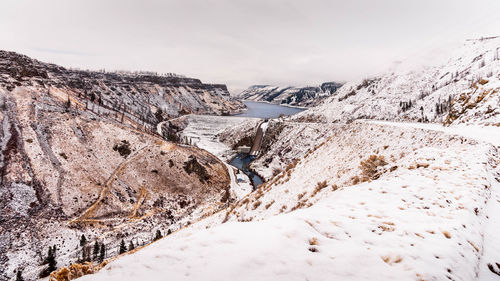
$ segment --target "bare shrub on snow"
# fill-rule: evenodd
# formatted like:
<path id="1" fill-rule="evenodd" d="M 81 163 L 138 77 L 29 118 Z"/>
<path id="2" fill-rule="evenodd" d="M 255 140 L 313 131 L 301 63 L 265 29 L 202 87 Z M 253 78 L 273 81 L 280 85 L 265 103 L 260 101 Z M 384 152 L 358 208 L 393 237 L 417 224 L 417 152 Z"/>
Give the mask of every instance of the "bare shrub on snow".
<path id="1" fill-rule="evenodd" d="M 380 176 L 380 173 L 379 168 L 388 164 L 383 156 L 371 155 L 370 155 L 368 159 L 365 160 L 360 162 L 361 175 L 360 182 L 364 182 L 376 179 Z"/>

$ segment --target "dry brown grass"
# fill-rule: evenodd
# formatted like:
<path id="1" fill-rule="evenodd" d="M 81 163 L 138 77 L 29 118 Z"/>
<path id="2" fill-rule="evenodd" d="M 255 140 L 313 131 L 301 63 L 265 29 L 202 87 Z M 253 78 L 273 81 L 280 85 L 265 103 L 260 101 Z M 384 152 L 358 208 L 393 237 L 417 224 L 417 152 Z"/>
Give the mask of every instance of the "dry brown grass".
<path id="1" fill-rule="evenodd" d="M 476 252 L 479 252 L 479 248 L 472 242 L 468 240 L 467 242 L 473 247 Z"/>
<path id="2" fill-rule="evenodd" d="M 296 166 L 299 161 L 296 159 L 297 160 L 293 160 L 292 163 L 288 164 L 285 169 L 287 171 L 292 169 L 296 167 Z"/>
<path id="3" fill-rule="evenodd" d="M 416 166 L 416 168 L 425 168 L 429 167 L 429 163 L 417 163 Z"/>
<path id="4" fill-rule="evenodd" d="M 391 265 L 392 264 L 396 263 L 400 263 L 403 259 L 402 257 L 398 255 L 399 256 L 393 257 L 395 258 L 388 256 L 383 256 L 381 257 L 384 262 Z"/>
<path id="5" fill-rule="evenodd" d="M 67 281 L 75 279 L 86 275 L 95 273 L 105 266 L 109 261 L 105 261 L 100 264 L 95 266 L 93 262 L 86 262 L 82 264 L 77 264 L 79 263 L 72 264 L 68 267 L 63 267 L 51 273 L 49 277 L 49 281 Z"/>
<path id="6" fill-rule="evenodd" d="M 385 232 L 393 232 L 395 230 L 394 225 L 394 223 L 390 222 L 384 222 L 378 226 L 378 228 Z"/>
<path id="7" fill-rule="evenodd" d="M 323 189 L 328 186 L 328 184 L 326 180 L 325 180 L 321 182 L 318 182 L 312 194 L 311 193 L 311 197 L 313 197 L 319 192 Z"/>
<path id="8" fill-rule="evenodd" d="M 254 202 L 253 207 L 254 210 L 258 208 L 261 204 L 261 203 L 260 199 L 259 201 Z"/>
<path id="9" fill-rule="evenodd" d="M 370 155 L 366 160 L 360 162 L 361 176 L 360 181 L 364 182 L 376 179 L 380 176 L 379 168 L 388 164 L 383 156 L 374 155 Z"/>
<path id="10" fill-rule="evenodd" d="M 303 192 L 299 194 L 298 193 L 297 198 L 298 200 L 302 199 L 302 198 L 306 193 L 307 192 Z"/>
<path id="11" fill-rule="evenodd" d="M 305 199 L 300 200 L 295 206 L 291 208 L 291 211 L 294 211 L 300 208 L 307 207 L 309 206 L 307 204 L 306 206 L 307 200 L 307 198 L 303 198 Z"/>
<path id="12" fill-rule="evenodd" d="M 264 206 L 266 207 L 264 208 L 269 209 L 269 207 L 273 205 L 275 201 L 273 200 L 271 201 Z"/>
<path id="13" fill-rule="evenodd" d="M 309 245 L 313 246 L 315 245 L 319 245 L 318 239 L 316 237 L 312 237 L 314 238 L 309 239 Z"/>
<path id="14" fill-rule="evenodd" d="M 450 125 L 454 121 L 464 114 L 469 110 L 474 108 L 480 103 L 489 95 L 495 95 L 497 92 L 497 90 L 487 90 L 480 92 L 474 100 L 471 100 L 475 93 L 478 88 L 476 85 L 474 92 L 462 93 L 457 100 L 452 100 L 452 104 L 451 108 L 444 122 L 445 125 Z M 479 80 L 485 84 L 489 81 L 483 79 Z M 456 108 L 452 105 L 458 104 L 460 106 Z"/>
<path id="15" fill-rule="evenodd" d="M 481 85 L 484 85 L 488 83 L 489 81 L 485 79 L 482 79 L 477 82 Z"/>
<path id="16" fill-rule="evenodd" d="M 358 177 L 360 176 L 355 176 L 351 178 L 351 184 L 354 185 L 355 185 L 361 182 L 360 178 Z"/>

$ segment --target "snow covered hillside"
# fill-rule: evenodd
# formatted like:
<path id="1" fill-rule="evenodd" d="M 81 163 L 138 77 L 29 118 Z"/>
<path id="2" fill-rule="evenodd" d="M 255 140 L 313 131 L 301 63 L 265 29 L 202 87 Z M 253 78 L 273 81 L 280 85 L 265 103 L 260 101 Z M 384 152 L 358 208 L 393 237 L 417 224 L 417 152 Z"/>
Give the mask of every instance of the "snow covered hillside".
<path id="1" fill-rule="evenodd" d="M 98 242 L 107 247 L 104 256 L 108 258 L 117 254 L 120 240 L 125 239 L 139 245 L 150 242 L 156 230 L 165 231 L 178 229 L 190 221 L 223 207 L 229 196 L 230 177 L 225 164 L 207 151 L 191 146 L 185 146 L 165 141 L 157 135 L 152 134 L 130 114 L 119 115 L 100 105 L 88 102 L 88 111 L 85 106 L 86 98 L 52 88 L 48 91 L 37 86 L 19 86 L 11 91 L 0 90 L 0 280 L 8 280 L 21 267 L 25 280 L 34 280 L 49 273 L 45 261 L 48 247 L 55 247 L 57 254 L 56 266 L 65 266 L 89 256 L 90 244 Z M 82 245 L 80 238 L 83 234 L 90 243 Z"/>
<path id="2" fill-rule="evenodd" d="M 404 70 L 403 66 L 385 75 L 346 84 L 320 105 L 293 116 L 276 118 L 267 122 L 258 157 L 249 166 L 267 181 L 249 194 L 241 193 L 223 209 L 188 226 L 133 254 L 124 254 L 95 274 L 85 276 L 81 280 L 221 280 L 461 280 L 497 280 L 500 276 L 500 240 L 497 233 L 500 228 L 500 98 L 500 37 L 469 41 L 461 48 L 453 51 L 447 63 L 440 66 L 429 66 Z M 201 146 L 221 157 L 229 156 L 228 148 L 252 145 L 259 120 L 242 120 L 229 127 L 216 124 L 205 130 L 207 135 L 198 139 Z M 183 136 L 192 137 L 202 132 L 204 117 L 195 117 Z M 283 100 L 286 89 L 281 89 L 266 97 Z M 276 90 L 267 89 L 253 98 L 259 99 Z"/>
<path id="3" fill-rule="evenodd" d="M 387 74 L 380 76 L 347 83 L 332 96 L 324 101 L 322 105 L 296 115 L 297 120 L 335 121 L 345 121 L 363 118 L 398 121 L 424 121 L 452 123 L 477 123 L 487 125 L 500 125 L 500 101 L 499 97 L 500 77 L 500 37 L 492 38 L 467 41 L 462 47 L 456 50 L 449 50 L 450 57 L 447 63 L 437 66 L 409 67 L 404 63 Z"/>
<path id="4" fill-rule="evenodd" d="M 370 280 L 375 276 L 382 280 L 490 280 L 496 276 L 487 268 L 500 260 L 495 229 L 500 227 L 498 214 L 491 211 L 498 209 L 500 183 L 498 151 L 492 144 L 441 132 L 388 124 L 372 124 L 364 122 L 356 122 L 334 130 L 331 138 L 237 204 L 227 214 L 222 225 L 212 222 L 177 232 L 134 254 L 125 256 L 111 263 L 97 274 L 85 276 L 80 280 L 160 280 L 166 276 L 173 280 Z"/>

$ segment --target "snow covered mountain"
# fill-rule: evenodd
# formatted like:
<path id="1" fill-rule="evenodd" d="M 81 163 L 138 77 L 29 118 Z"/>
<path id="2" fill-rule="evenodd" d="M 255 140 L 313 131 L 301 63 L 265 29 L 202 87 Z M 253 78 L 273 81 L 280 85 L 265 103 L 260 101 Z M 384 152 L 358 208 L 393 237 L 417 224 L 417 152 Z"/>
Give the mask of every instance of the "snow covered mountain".
<path id="1" fill-rule="evenodd" d="M 449 58 L 446 63 L 438 66 L 409 67 L 404 63 L 387 74 L 380 76 L 347 83 L 319 106 L 297 115 L 295 119 L 341 122 L 349 121 L 361 118 L 400 121 L 443 122 L 448 124 L 453 123 L 469 123 L 489 125 L 500 125 L 500 76 L 500 37 L 493 37 L 467 41 L 462 47 L 455 50 L 448 50 Z"/>
<path id="2" fill-rule="evenodd" d="M 240 99 L 255 101 L 264 101 L 273 103 L 307 107 L 317 105 L 326 98 L 334 94 L 336 90 L 342 86 L 342 83 L 332 82 L 327 82 L 315 87 L 285 87 L 266 85 L 257 85 L 251 86 L 246 90 L 242 92 L 238 95 Z"/>
<path id="3" fill-rule="evenodd" d="M 317 106 L 291 117 L 282 117 L 266 122 L 260 154 L 250 167 L 267 181 L 253 191 L 213 213 L 138 251 L 123 254 L 95 274 L 83 276 L 80 280 L 161 280 L 166 277 L 175 280 L 378 280 L 496 280 L 500 274 L 500 165 L 499 90 L 500 84 L 499 37 L 468 41 L 462 48 L 453 51 L 447 64 L 394 71 L 382 76 L 346 84 Z M 214 153 L 225 147 L 233 147 L 250 141 L 260 121 L 242 121 L 217 133 L 222 146 L 204 142 L 204 148 Z M 65 280 L 84 275 L 79 265 L 53 273 L 54 280 Z"/>

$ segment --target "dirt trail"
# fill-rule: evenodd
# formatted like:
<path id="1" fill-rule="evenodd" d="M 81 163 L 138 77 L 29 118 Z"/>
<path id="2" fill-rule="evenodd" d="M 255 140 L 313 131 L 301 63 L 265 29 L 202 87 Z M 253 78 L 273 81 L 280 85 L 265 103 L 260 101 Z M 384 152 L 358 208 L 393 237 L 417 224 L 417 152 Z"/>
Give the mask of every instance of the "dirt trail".
<path id="1" fill-rule="evenodd" d="M 92 216 L 97 209 L 101 206 L 102 202 L 108 193 L 110 186 L 116 178 L 116 177 L 131 161 L 135 160 L 142 151 L 148 147 L 148 144 L 139 149 L 129 156 L 129 157 L 119 164 L 105 182 L 105 183 L 99 197 L 95 203 L 93 204 L 78 217 L 70 221 L 69 224 L 73 224 L 81 222 L 90 221 L 95 222 L 97 220 L 89 220 L 88 218 Z"/>

